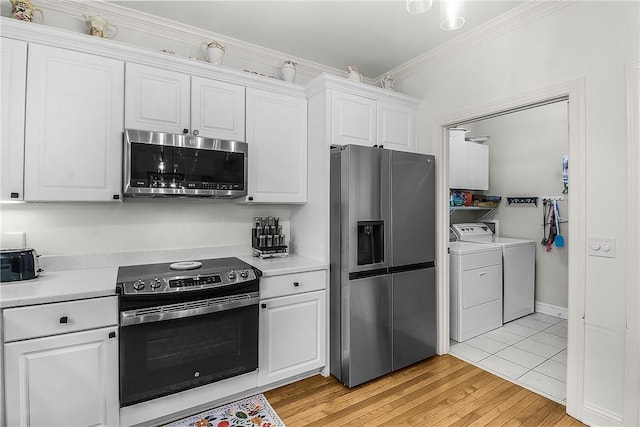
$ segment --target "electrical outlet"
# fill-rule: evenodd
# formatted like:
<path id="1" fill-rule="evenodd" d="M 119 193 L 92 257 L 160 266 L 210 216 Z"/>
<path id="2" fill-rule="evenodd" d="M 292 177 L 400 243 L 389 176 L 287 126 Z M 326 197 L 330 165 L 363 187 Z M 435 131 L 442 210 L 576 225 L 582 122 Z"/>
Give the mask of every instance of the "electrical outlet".
<path id="1" fill-rule="evenodd" d="M 593 237 L 588 240 L 589 250 L 589 255 L 602 257 L 615 258 L 616 250 L 616 238 L 597 238 Z"/>

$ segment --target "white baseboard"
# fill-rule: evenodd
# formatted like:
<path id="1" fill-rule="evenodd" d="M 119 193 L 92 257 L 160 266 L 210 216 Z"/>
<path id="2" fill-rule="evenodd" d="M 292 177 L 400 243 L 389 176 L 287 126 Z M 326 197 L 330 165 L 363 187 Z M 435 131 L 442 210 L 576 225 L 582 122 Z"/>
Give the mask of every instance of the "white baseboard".
<path id="1" fill-rule="evenodd" d="M 623 425 L 623 421 L 621 417 L 608 411 L 591 404 L 585 402 L 581 422 L 593 427 L 600 426 L 614 427 Z"/>
<path id="2" fill-rule="evenodd" d="M 568 308 L 553 305 L 536 301 L 534 309 L 536 313 L 540 313 L 562 318 L 563 319 L 568 319 Z"/>

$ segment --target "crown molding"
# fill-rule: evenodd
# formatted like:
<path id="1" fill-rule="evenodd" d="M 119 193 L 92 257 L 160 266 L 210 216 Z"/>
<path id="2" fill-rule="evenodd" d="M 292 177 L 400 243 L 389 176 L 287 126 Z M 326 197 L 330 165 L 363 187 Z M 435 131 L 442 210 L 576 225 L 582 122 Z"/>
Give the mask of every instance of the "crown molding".
<path id="1" fill-rule="evenodd" d="M 226 55 L 268 67 L 275 67 L 284 60 L 291 60 L 297 63 L 296 72 L 310 80 L 321 74 L 329 74 L 346 77 L 346 71 L 331 67 L 268 48 L 150 14 L 100 0 L 41 0 L 38 5 L 41 9 L 54 11 L 72 18 L 77 18 L 79 23 L 84 24 L 83 14 L 100 14 L 119 27 L 160 38 L 174 40 L 185 45 L 200 49 L 204 41 L 217 40 L 226 47 Z M 419 72 L 420 68 L 438 63 L 460 54 L 575 3 L 581 0 L 531 0 L 465 33 L 446 43 L 428 51 L 374 78 L 363 77 L 363 83 L 377 87 L 382 77 L 388 73 L 392 74 L 397 82 L 406 79 Z"/>
<path id="2" fill-rule="evenodd" d="M 385 101 L 400 102 L 413 108 L 418 108 L 421 102 L 421 99 L 415 97 L 379 87 L 347 79 L 337 76 L 329 74 L 321 74 L 308 83 L 305 88 L 308 98 L 330 89 L 338 90 L 342 92 L 364 97 L 368 96 L 379 101 Z"/>
<path id="3" fill-rule="evenodd" d="M 544 17 L 552 14 L 581 0 L 530 0 L 479 26 L 443 44 L 420 55 L 389 71 L 397 81 L 406 79 L 416 74 L 424 67 L 431 66 L 484 44 L 500 36 L 515 30 Z M 373 80 L 380 80 L 385 73 Z"/>
<path id="4" fill-rule="evenodd" d="M 278 93 L 301 98 L 306 98 L 305 90 L 302 85 L 257 75 L 228 67 L 213 65 L 203 61 L 198 61 L 175 55 L 169 55 L 158 51 L 142 48 L 118 41 L 91 36 L 86 34 L 22 21 L 0 16 L 1 36 L 19 40 L 67 49 L 90 53 L 116 59 L 150 66 L 207 78 L 217 79 L 251 88 L 266 89 Z"/>
<path id="5" fill-rule="evenodd" d="M 246 42 L 220 34 L 150 14 L 100 0 L 42 0 L 39 4 L 43 9 L 47 9 L 73 17 L 77 17 L 80 21 L 84 21 L 83 14 L 99 14 L 119 27 L 157 37 L 173 40 L 200 49 L 203 43 L 207 41 L 216 40 L 225 46 L 226 55 L 271 67 L 275 67 L 284 60 L 291 60 L 297 63 L 296 72 L 312 78 L 321 73 L 329 73 L 346 77 L 346 71 L 341 70 L 297 57 L 265 47 Z"/>

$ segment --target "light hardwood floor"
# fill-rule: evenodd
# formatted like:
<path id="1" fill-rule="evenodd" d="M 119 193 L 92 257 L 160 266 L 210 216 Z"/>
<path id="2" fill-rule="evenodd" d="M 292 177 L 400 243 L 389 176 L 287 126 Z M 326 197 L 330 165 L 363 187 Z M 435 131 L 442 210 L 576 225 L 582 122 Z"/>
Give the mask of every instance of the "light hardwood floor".
<path id="1" fill-rule="evenodd" d="M 449 355 L 434 357 L 399 371 L 350 389 L 344 386 L 334 378 L 319 375 L 263 393 L 267 398 L 287 427 L 306 426 L 446 426 L 579 426 L 583 424 L 567 415 L 564 406 L 552 401 Z"/>

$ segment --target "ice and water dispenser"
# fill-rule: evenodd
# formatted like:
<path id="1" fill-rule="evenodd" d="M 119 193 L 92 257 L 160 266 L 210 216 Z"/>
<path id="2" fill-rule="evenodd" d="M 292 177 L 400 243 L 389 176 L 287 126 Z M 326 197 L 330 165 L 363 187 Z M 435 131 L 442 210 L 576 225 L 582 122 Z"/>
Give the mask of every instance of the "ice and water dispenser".
<path id="1" fill-rule="evenodd" d="M 384 220 L 377 221 L 357 221 L 357 265 L 366 265 L 384 262 Z"/>

